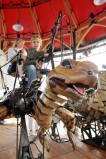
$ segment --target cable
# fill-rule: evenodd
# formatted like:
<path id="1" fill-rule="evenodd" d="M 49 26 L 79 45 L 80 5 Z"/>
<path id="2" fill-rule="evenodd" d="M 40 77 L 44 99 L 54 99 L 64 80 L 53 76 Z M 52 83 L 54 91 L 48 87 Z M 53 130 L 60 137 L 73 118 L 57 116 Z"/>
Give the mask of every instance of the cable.
<path id="1" fill-rule="evenodd" d="M 34 144 L 39 152 L 41 155 L 42 153 L 39 149 L 37 145 L 33 142 L 30 142 L 30 144 Z"/>

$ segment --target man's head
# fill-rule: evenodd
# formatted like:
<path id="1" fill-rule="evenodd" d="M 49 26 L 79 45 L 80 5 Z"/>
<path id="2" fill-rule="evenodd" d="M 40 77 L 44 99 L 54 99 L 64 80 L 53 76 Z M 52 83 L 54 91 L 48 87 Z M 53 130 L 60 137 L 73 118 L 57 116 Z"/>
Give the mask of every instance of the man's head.
<path id="1" fill-rule="evenodd" d="M 39 50 L 42 44 L 42 40 L 40 35 L 36 34 L 38 35 L 33 35 L 31 39 L 31 43 L 32 47 L 36 49 L 36 51 L 40 51 Z"/>
<path id="2" fill-rule="evenodd" d="M 22 48 L 25 42 L 23 39 L 19 38 L 18 38 L 14 41 L 14 45 L 13 43 L 14 47 L 21 48 Z"/>

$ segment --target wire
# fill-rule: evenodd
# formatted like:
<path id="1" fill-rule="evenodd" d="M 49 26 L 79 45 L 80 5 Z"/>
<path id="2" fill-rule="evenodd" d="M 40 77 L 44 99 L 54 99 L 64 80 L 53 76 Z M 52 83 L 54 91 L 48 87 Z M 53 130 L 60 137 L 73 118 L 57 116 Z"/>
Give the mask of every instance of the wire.
<path id="1" fill-rule="evenodd" d="M 37 143 L 36 145 L 33 141 L 32 143 L 29 144 L 34 144 L 39 152 L 40 152 L 41 155 L 42 153 L 39 149 L 37 145 Z"/>
<path id="2" fill-rule="evenodd" d="M 2 68 L 13 61 L 18 55 L 20 53 L 17 53 L 13 58 L 6 63 L 0 67 L 0 70 Z"/>

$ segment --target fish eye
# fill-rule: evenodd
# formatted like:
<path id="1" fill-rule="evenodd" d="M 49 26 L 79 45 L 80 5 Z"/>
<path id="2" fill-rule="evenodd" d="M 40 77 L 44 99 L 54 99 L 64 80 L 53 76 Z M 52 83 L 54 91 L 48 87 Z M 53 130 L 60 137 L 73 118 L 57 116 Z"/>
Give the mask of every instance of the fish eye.
<path id="1" fill-rule="evenodd" d="M 87 71 L 88 75 L 93 75 L 93 71 L 89 70 L 91 71 Z"/>
<path id="2" fill-rule="evenodd" d="M 72 68 L 72 67 L 71 63 L 67 60 L 65 60 L 62 62 L 62 66 L 66 68 Z"/>

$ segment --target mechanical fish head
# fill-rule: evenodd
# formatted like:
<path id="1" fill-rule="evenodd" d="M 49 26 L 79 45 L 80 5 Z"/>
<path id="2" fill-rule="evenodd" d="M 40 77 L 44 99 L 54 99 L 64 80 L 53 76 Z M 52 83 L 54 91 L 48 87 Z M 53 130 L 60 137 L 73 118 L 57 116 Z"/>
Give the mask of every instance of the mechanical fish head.
<path id="1" fill-rule="evenodd" d="M 93 63 L 89 61 L 76 61 L 72 59 L 66 59 L 62 61 L 60 65 L 59 65 L 48 74 L 49 81 L 50 80 L 56 81 L 55 82 L 56 84 L 65 89 L 68 87 L 71 87 L 81 94 L 84 94 L 84 90 L 89 88 L 94 87 L 96 86 L 97 82 L 98 66 Z"/>

